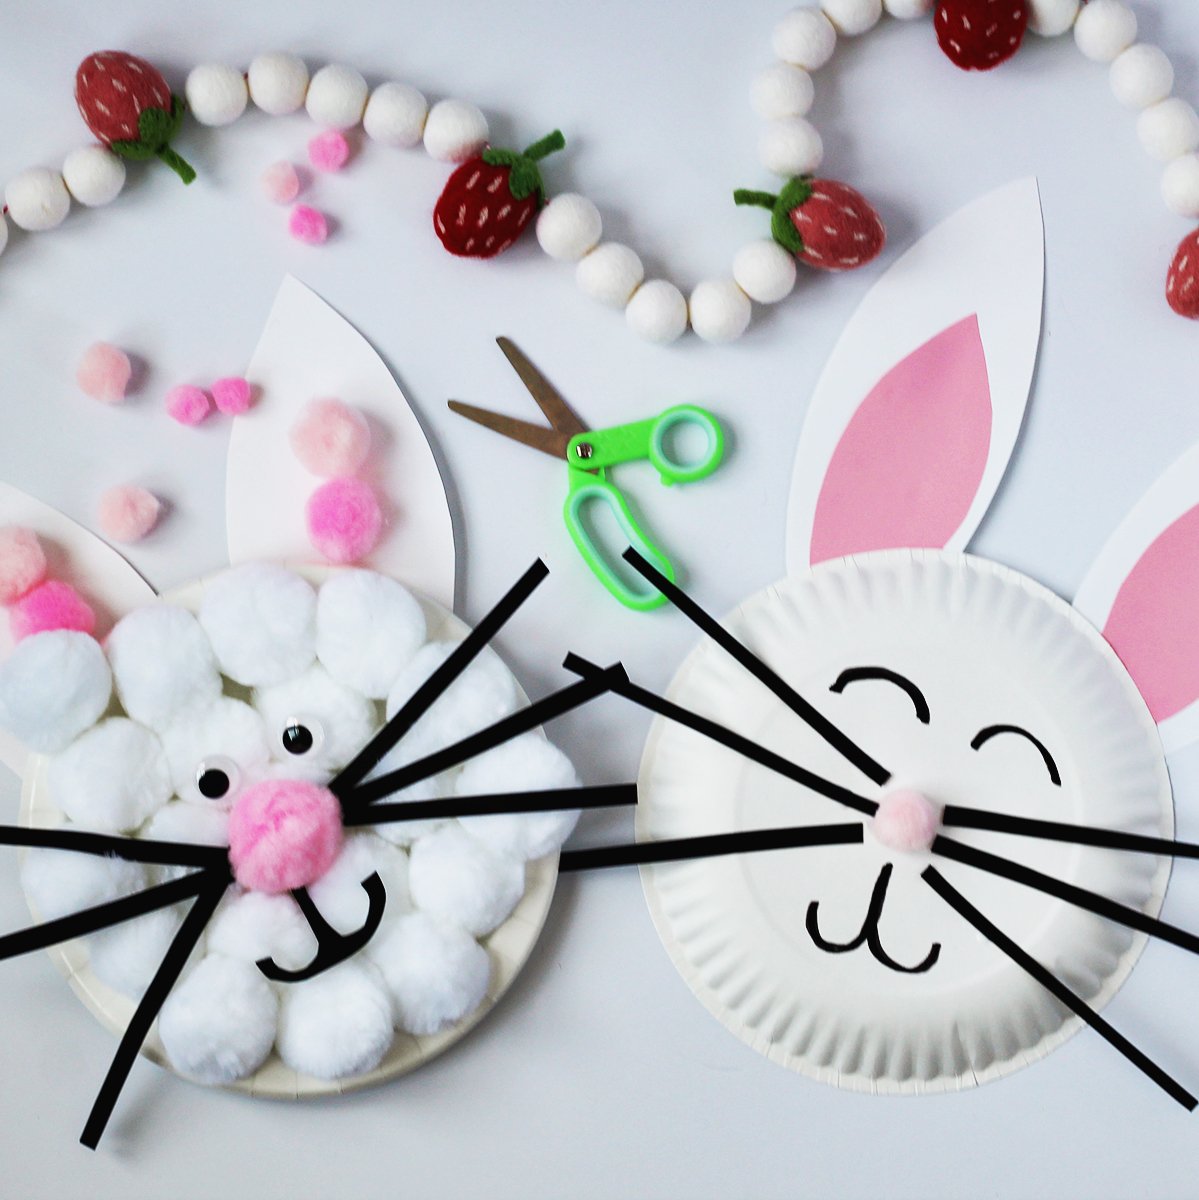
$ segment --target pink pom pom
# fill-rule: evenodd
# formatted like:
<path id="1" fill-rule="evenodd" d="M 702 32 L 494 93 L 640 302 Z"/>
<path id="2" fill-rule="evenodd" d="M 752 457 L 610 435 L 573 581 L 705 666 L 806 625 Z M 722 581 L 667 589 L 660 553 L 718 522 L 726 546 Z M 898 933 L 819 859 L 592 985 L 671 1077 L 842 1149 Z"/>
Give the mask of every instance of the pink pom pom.
<path id="1" fill-rule="evenodd" d="M 280 161 L 269 166 L 261 177 L 261 187 L 266 198 L 275 204 L 286 205 L 295 200 L 301 189 L 299 176 L 295 168 L 290 162 Z"/>
<path id="2" fill-rule="evenodd" d="M 251 786 L 238 797 L 229 818 L 229 856 L 238 883 L 248 889 L 278 894 L 314 883 L 324 875 L 338 855 L 343 839 L 340 804 L 331 791 L 314 783 L 296 780 L 270 779 Z"/>
<path id="3" fill-rule="evenodd" d="M 171 417 L 183 425 L 196 426 L 207 417 L 211 409 L 211 403 L 204 390 L 190 385 L 179 385 L 169 391 L 166 398 L 166 410 Z"/>
<path id="4" fill-rule="evenodd" d="M 14 603 L 44 580 L 47 567 L 45 555 L 37 536 L 27 528 L 9 526 L 0 528 L 0 604 L 8 605 Z"/>
<path id="5" fill-rule="evenodd" d="M 101 342 L 92 345 L 86 350 L 77 367 L 76 378 L 78 385 L 83 392 L 94 399 L 109 404 L 119 404 L 124 400 L 132 373 L 131 361 L 124 352 L 109 344 Z"/>
<path id="6" fill-rule="evenodd" d="M 41 632 L 64 629 L 82 632 L 90 635 L 94 632 L 96 621 L 94 611 L 71 585 L 60 581 L 45 581 L 29 592 L 9 610 L 11 635 L 15 641 Z"/>
<path id="7" fill-rule="evenodd" d="M 313 167 L 324 172 L 338 172 L 344 167 L 350 156 L 350 146 L 345 134 L 338 130 L 331 129 L 317 135 L 308 142 L 308 156 Z"/>
<path id="8" fill-rule="evenodd" d="M 250 406 L 252 398 L 252 390 L 250 384 L 242 377 L 225 377 L 217 380 L 212 386 L 211 391 L 216 407 L 220 412 L 230 415 L 239 415 L 247 411 Z"/>
<path id="9" fill-rule="evenodd" d="M 921 793 L 913 790 L 897 790 L 885 794 L 881 799 L 872 826 L 874 834 L 886 846 L 897 851 L 916 852 L 928 850 L 939 831 L 942 811 L 940 807 Z"/>
<path id="10" fill-rule="evenodd" d="M 327 220 L 323 213 L 306 205 L 299 205 L 292 211 L 289 221 L 289 232 L 293 238 L 307 244 L 321 244 L 327 239 L 328 233 Z"/>
<path id="11" fill-rule="evenodd" d="M 332 480 L 319 487 L 309 499 L 306 510 L 307 527 L 311 544 L 328 561 L 336 565 L 360 561 L 374 549 L 382 529 L 383 520 L 380 506 L 372 488 L 360 480 L 346 477 Z"/>
<path id="12" fill-rule="evenodd" d="M 369 451 L 371 437 L 369 425 L 360 411 L 337 399 L 327 398 L 310 401 L 291 429 L 289 437 L 293 452 L 307 470 L 323 478 L 329 478 L 354 474 L 364 462 Z"/>
<path id="13" fill-rule="evenodd" d="M 98 514 L 99 525 L 105 536 L 113 540 L 126 543 L 139 541 L 152 531 L 158 521 L 161 505 L 157 497 L 144 488 L 134 485 L 120 485 L 107 490 L 100 498 Z"/>

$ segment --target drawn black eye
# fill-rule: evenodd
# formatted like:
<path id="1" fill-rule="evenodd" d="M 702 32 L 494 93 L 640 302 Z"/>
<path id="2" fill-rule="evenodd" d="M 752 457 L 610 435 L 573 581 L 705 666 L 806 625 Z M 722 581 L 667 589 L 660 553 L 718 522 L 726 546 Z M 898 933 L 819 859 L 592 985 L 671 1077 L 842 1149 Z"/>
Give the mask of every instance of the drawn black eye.
<path id="1" fill-rule="evenodd" d="M 281 733 L 281 745 L 287 754 L 298 757 L 320 749 L 324 741 L 323 730 L 319 722 L 307 717 L 288 718 Z"/>
<path id="2" fill-rule="evenodd" d="M 219 800 L 227 796 L 234 788 L 238 780 L 238 771 L 236 765 L 229 759 L 218 756 L 202 761 L 197 768 L 195 776 L 197 789 L 204 798 L 212 800 Z"/>
<path id="3" fill-rule="evenodd" d="M 992 738 L 1006 734 L 1016 735 L 1026 740 L 1037 749 L 1045 765 L 1053 785 L 1060 787 L 1062 783 L 1060 772 L 1056 763 L 1050 752 L 1043 742 L 1034 735 L 1021 727 L 1013 725 L 994 725 L 981 730 L 971 742 L 971 748 L 977 751 Z"/>
<path id="4" fill-rule="evenodd" d="M 916 685 L 905 677 L 887 668 L 875 666 L 864 666 L 844 670 L 829 690 L 840 695 L 850 683 L 873 680 L 883 681 L 899 688 L 907 694 L 913 705 L 918 720 L 927 726 L 930 722 L 930 710 L 924 695 Z"/>

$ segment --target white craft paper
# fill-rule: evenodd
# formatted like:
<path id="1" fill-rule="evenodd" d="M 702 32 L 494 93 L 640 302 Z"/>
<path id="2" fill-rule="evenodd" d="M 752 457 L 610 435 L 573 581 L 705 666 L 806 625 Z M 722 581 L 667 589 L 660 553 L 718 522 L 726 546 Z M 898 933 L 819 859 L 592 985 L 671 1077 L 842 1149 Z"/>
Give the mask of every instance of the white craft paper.
<path id="1" fill-rule="evenodd" d="M 291 452 L 288 434 L 304 406 L 315 397 L 336 397 L 361 410 L 371 423 L 373 436 L 371 454 L 360 475 L 376 487 L 390 522 L 378 547 L 364 564 L 394 577 L 448 607 L 453 606 L 455 567 L 453 528 L 441 476 L 427 440 L 401 389 L 376 351 L 349 323 L 296 278 L 289 276 L 283 281 L 246 376 L 261 391 L 255 406 L 233 422 L 227 469 L 227 534 L 231 563 L 258 559 L 320 561 L 307 538 L 303 510 L 310 494 L 324 481 L 308 473 Z"/>

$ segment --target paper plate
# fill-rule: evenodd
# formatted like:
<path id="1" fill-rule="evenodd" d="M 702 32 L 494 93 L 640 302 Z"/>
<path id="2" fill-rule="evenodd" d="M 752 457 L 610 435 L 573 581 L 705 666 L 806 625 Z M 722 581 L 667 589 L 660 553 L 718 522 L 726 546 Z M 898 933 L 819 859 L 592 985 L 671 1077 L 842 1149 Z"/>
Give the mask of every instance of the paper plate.
<path id="1" fill-rule="evenodd" d="M 484 1018 L 513 982 L 535 945 L 548 913 L 556 883 L 558 856 L 554 854 L 526 865 L 526 893 L 507 920 L 481 942 L 489 952 L 493 970 L 488 994 L 478 1008 L 458 1023 L 434 1035 L 417 1037 L 397 1030 L 393 1044 L 383 1061 L 373 1071 L 333 1081 L 315 1078 L 293 1071 L 274 1053 L 254 1075 L 225 1086 L 232 1090 L 273 1099 L 299 1099 L 341 1094 L 365 1088 L 403 1075 L 445 1051 Z M 134 1001 L 101 982 L 89 968 L 85 941 L 78 940 L 49 949 L 48 954 L 67 977 L 75 993 L 106 1028 L 119 1035 L 124 1032 L 136 1008 Z M 54 827 L 61 822 L 61 814 L 50 798 L 46 782 L 47 758 L 34 754 L 23 782 L 20 824 L 29 827 Z M 418 595 L 426 615 L 429 640 L 460 640 L 471 630 L 442 605 Z M 198 609 L 206 584 L 214 575 L 163 595 L 162 600 L 194 610 Z M 177 1074 L 166 1057 L 155 1026 L 141 1049 L 144 1056 Z M 285 564 L 317 585 L 336 570 L 289 562 Z M 517 683 L 518 700 L 524 705 L 529 699 Z"/>
<path id="2" fill-rule="evenodd" d="M 725 622 L 734 633 L 894 775 L 889 787 L 914 787 L 939 802 L 1168 837 L 1174 828 L 1170 787 L 1157 730 L 1133 682 L 1097 631 L 1067 604 L 1027 578 L 988 561 L 948 552 L 904 550 L 832 562 L 767 589 L 742 605 Z M 643 868 L 643 883 L 656 927 L 677 968 L 710 1011 L 752 1047 L 796 1071 L 850 1089 L 883 1093 L 925 1093 L 958 1089 L 1005 1075 L 1047 1054 L 1082 1023 L 956 913 L 919 876 L 933 855 L 891 852 L 874 838 L 868 823 L 864 844 L 742 855 Z M 641 766 L 637 837 L 648 840 L 762 827 L 859 820 L 856 814 L 674 723 L 656 721 Z M 1097 1009 L 1108 1002 L 1132 970 L 1146 937 L 1012 882 L 937 856 L 936 867 L 985 915 Z M 686 660 L 668 692 L 671 700 L 733 728 L 789 759 L 873 799 L 881 793 L 717 645 L 705 639 Z M 1163 858 L 955 828 L 951 836 L 1156 915 L 1170 875 Z M 898 972 L 865 944 L 839 952 L 820 948 L 808 926 L 829 946 L 852 944 L 859 936 L 881 871 L 893 867 L 877 924 L 877 943 L 896 966 L 916 968 L 940 945 L 939 958 L 922 973 Z M 832 692 L 843 671 L 864 665 L 896 671 L 916 685 L 928 702 L 929 722 L 920 722 L 912 696 L 886 680 L 860 679 Z M 1058 787 L 1035 744 L 1018 734 L 996 735 L 971 748 L 980 730 L 1019 725 L 1042 742 L 1061 773 Z"/>

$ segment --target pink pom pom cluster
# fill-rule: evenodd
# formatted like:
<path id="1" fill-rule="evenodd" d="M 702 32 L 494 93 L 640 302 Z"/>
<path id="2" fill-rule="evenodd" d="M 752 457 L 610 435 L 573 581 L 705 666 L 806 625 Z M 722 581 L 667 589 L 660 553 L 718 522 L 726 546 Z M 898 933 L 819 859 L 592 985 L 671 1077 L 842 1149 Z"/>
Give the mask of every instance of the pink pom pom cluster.
<path id="1" fill-rule="evenodd" d="M 253 400 L 253 387 L 242 377 L 223 377 L 211 384 L 210 393 L 194 385 L 178 385 L 167 393 L 165 404 L 167 414 L 184 426 L 195 426 L 204 421 L 214 408 L 225 415 L 240 415 L 248 410 Z"/>
<path id="2" fill-rule="evenodd" d="M 0 528 L 0 603 L 8 606 L 10 630 L 14 642 L 41 632 L 63 629 L 93 634 L 96 626 L 95 612 L 74 587 L 67 583 L 47 578 L 47 559 L 37 534 L 27 528 L 11 526 Z"/>
<path id="3" fill-rule="evenodd" d="M 345 133 L 331 128 L 315 136 L 308 141 L 307 152 L 309 163 L 317 172 L 332 173 L 340 171 L 350 160 L 353 148 Z M 270 165 L 264 172 L 260 181 L 263 193 L 268 200 L 278 205 L 291 205 L 305 187 L 306 180 L 291 162 L 281 160 Z M 325 213 L 307 204 L 299 204 L 289 213 L 288 230 L 293 239 L 309 245 L 319 245 L 326 241 L 330 232 L 330 223 Z"/>

